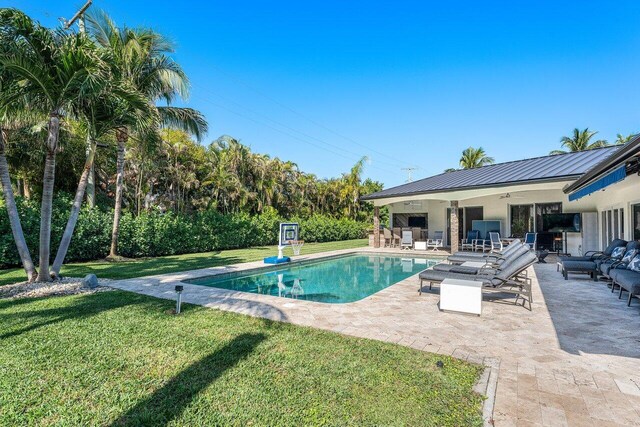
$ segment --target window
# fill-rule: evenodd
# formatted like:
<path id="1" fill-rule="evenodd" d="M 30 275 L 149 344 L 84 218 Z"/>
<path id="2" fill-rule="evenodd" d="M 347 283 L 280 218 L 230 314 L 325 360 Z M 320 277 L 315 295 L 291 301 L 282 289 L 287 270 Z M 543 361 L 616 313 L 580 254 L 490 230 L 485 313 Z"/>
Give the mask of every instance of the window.
<path id="1" fill-rule="evenodd" d="M 523 238 L 527 232 L 534 231 L 534 223 L 533 219 L 534 205 L 510 205 L 511 214 L 510 212 L 511 236 L 514 237 Z"/>

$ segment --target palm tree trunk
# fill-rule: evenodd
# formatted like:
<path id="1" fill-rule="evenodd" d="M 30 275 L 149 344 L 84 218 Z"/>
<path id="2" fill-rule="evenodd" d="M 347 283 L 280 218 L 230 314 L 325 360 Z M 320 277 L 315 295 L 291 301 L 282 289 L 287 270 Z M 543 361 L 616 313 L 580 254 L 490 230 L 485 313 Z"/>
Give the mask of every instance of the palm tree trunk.
<path id="1" fill-rule="evenodd" d="M 40 243 L 39 254 L 39 273 L 37 279 L 39 281 L 51 281 L 49 268 L 52 208 L 54 184 L 55 180 L 55 170 L 56 154 L 58 147 L 59 125 L 59 116 L 57 112 L 53 112 L 50 116 L 48 126 L 47 151 L 45 161 L 41 207 L 41 213 L 40 232 L 39 239 Z"/>
<path id="2" fill-rule="evenodd" d="M 93 208 L 96 206 L 95 191 L 95 169 L 93 163 L 88 174 L 87 188 L 86 190 L 87 202 L 90 207 Z"/>
<path id="3" fill-rule="evenodd" d="M 119 232 L 122 206 L 123 188 L 124 163 L 125 161 L 125 146 L 128 139 L 128 131 L 125 127 L 117 130 L 117 134 L 116 136 L 118 145 L 117 152 L 117 167 L 116 188 L 115 203 L 111 244 L 109 257 L 117 257 L 118 253 L 117 249 Z"/>
<path id="4" fill-rule="evenodd" d="M 52 267 L 52 272 L 54 276 L 59 277 L 61 268 L 67 253 L 79 215 L 82 203 L 88 183 L 94 160 L 96 148 L 96 144 L 91 136 L 87 136 L 88 144 L 84 168 L 80 178 L 72 206 L 70 215 L 66 226 L 54 261 Z"/>
<path id="5" fill-rule="evenodd" d="M 7 210 L 14 239 L 24 269 L 30 282 L 36 279 L 37 273 L 27 245 L 25 239 L 13 193 L 10 178 L 8 166 L 5 154 L 5 136 L 4 131 L 0 129 L 0 178 Z"/>

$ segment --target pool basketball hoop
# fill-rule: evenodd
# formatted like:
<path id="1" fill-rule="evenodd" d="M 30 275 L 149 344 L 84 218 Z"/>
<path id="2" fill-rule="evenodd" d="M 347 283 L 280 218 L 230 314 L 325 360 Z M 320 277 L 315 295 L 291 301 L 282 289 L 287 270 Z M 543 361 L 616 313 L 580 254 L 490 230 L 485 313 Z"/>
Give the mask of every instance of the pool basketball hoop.
<path id="1" fill-rule="evenodd" d="M 277 264 L 291 261 L 290 258 L 284 256 L 283 251 L 286 247 L 291 246 L 295 255 L 299 255 L 303 242 L 298 239 L 299 229 L 299 223 L 280 223 L 279 232 L 278 255 L 277 257 L 269 257 L 264 259 L 265 263 Z"/>

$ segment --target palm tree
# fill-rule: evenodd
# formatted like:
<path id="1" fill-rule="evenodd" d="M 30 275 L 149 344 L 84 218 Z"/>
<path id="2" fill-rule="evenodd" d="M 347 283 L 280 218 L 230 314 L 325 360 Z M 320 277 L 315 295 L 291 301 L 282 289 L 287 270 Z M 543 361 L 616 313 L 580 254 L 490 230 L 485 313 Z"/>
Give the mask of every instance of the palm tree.
<path id="1" fill-rule="evenodd" d="M 572 137 L 566 136 L 562 137 L 560 141 L 562 146 L 568 149 L 568 151 L 564 150 L 554 150 L 550 152 L 551 155 L 562 154 L 569 152 L 575 152 L 604 147 L 610 144 L 605 140 L 597 140 L 592 142 L 591 139 L 599 132 L 595 131 L 591 131 L 587 128 L 581 130 L 574 128 Z"/>
<path id="2" fill-rule="evenodd" d="M 483 148 L 481 147 L 477 148 L 469 147 L 463 151 L 462 155 L 460 159 L 460 164 L 461 168 L 466 169 L 471 169 L 480 167 L 494 163 L 494 158 L 487 156 Z"/>
<path id="3" fill-rule="evenodd" d="M 635 135 L 636 134 L 630 134 L 626 136 L 621 135 L 623 134 L 618 133 L 617 136 L 617 138 L 615 142 L 615 145 L 621 145 L 626 143 L 632 139 Z"/>
<path id="4" fill-rule="evenodd" d="M 193 109 L 174 107 L 169 105 L 156 107 L 156 101 L 163 100 L 170 104 L 176 97 L 187 98 L 189 82 L 181 67 L 167 55 L 174 52 L 173 43 L 151 29 L 118 27 L 106 13 L 102 12 L 88 16 L 88 27 L 89 33 L 96 43 L 111 52 L 111 71 L 119 81 L 127 82 L 148 99 L 149 104 L 155 107 L 163 125 L 178 128 L 191 133 L 200 139 L 207 130 L 207 125 L 201 113 Z M 122 126 L 117 133 L 118 151 L 114 216 L 110 257 L 117 257 L 117 246 L 122 206 L 125 150 L 132 127 Z"/>
<path id="5" fill-rule="evenodd" d="M 81 174 L 68 220 L 52 266 L 52 272 L 55 276 L 59 276 L 78 218 L 94 163 L 94 159 L 97 147 L 97 141 L 109 133 L 126 126 L 135 126 L 139 129 L 152 129 L 157 121 L 145 97 L 121 82 L 112 80 L 108 88 L 108 96 L 101 97 L 92 102 L 86 104 L 82 111 L 82 117 L 86 124 L 87 151 L 84 167 Z"/>
<path id="6" fill-rule="evenodd" d="M 1 9 L 0 14 L 0 30 L 6 38 L 7 44 L 0 58 L 0 64 L 18 84 L 14 95 L 1 100 L 4 105 L 8 105 L 14 100 L 22 98 L 27 99 L 30 107 L 46 113 L 48 117 L 45 164 L 42 191 L 38 280 L 47 281 L 51 279 L 49 267 L 51 223 L 56 154 L 58 150 L 60 121 L 63 117 L 77 115 L 79 108 L 86 102 L 102 94 L 107 70 L 97 56 L 90 40 L 82 34 L 72 34 L 47 29 L 16 9 Z"/>
<path id="7" fill-rule="evenodd" d="M 14 110 L 9 114 L 5 110 L 2 114 L 2 118 L 0 121 L 0 179 L 6 207 L 14 240 L 24 269 L 30 282 L 36 280 L 37 274 L 28 246 L 27 246 L 12 188 L 7 160 L 5 151 L 7 135 L 6 129 L 9 115 L 15 120 L 19 116 L 20 112 Z M 3 84 L 0 81 L 0 90 Z"/>

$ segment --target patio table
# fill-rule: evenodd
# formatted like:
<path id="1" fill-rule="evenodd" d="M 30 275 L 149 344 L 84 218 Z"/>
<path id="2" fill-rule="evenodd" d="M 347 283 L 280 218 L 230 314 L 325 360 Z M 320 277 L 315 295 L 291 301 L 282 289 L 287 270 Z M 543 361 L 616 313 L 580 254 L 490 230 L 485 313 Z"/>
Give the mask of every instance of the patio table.
<path id="1" fill-rule="evenodd" d="M 445 279 L 440 286 L 440 298 L 439 309 L 442 310 L 459 312 L 472 314 L 481 315 L 482 305 L 482 283 L 477 281 L 454 279 Z"/>

